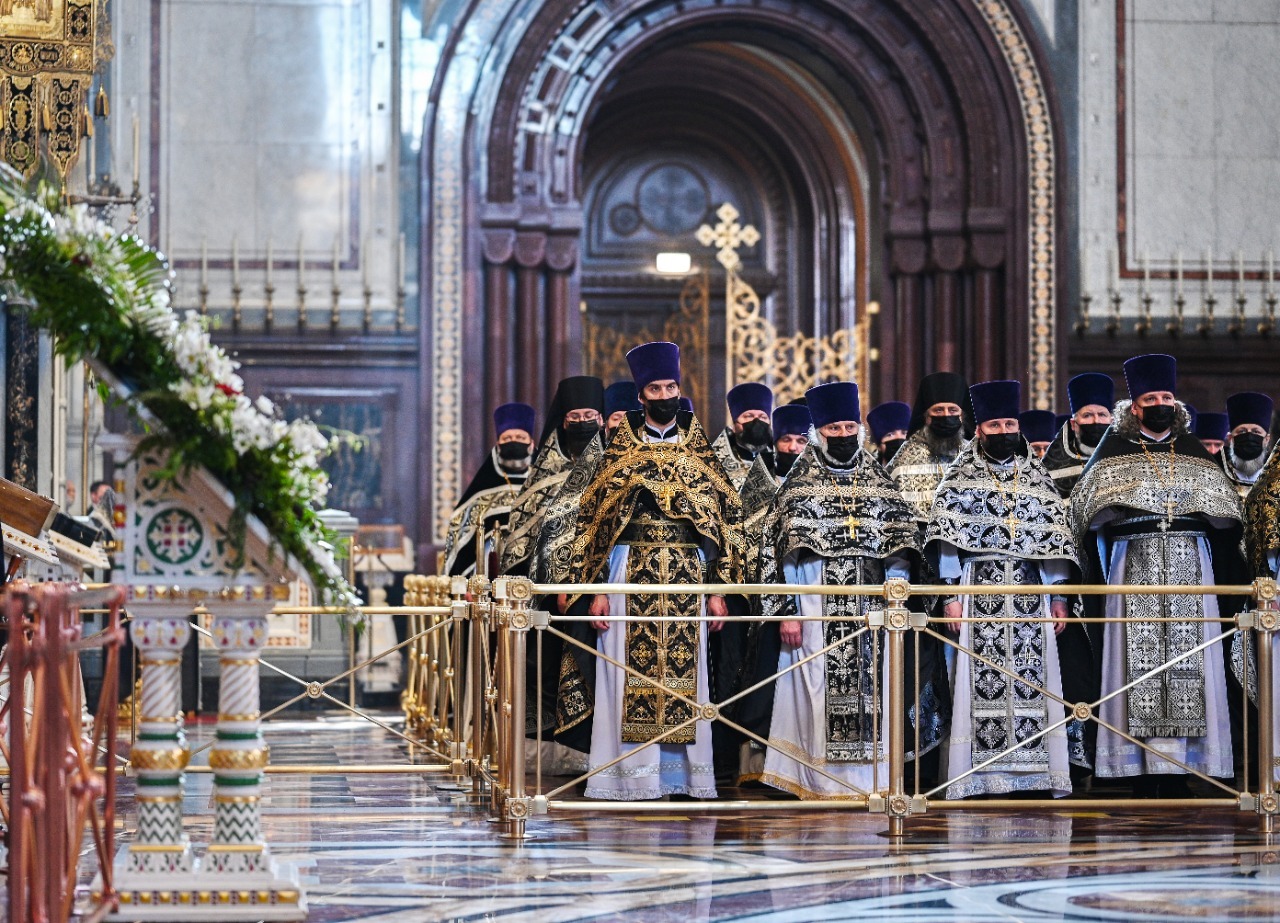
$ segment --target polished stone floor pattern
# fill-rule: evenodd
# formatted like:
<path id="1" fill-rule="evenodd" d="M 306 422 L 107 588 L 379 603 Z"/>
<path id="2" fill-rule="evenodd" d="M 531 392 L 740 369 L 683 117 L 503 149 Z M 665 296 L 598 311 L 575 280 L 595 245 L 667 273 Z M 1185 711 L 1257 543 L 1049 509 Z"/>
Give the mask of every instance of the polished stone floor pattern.
<path id="1" fill-rule="evenodd" d="M 643 814 L 556 812 L 530 820 L 531 839 L 519 844 L 503 839 L 473 797 L 443 788 L 443 776 L 345 773 L 336 775 L 272 774 L 265 787 L 264 830 L 278 859 L 300 866 L 315 923 L 453 921 L 751 921 L 761 923 L 841 920 L 876 921 L 1214 921 L 1280 919 L 1280 844 L 1260 834 L 1257 816 L 1224 810 L 1109 813 L 1097 811 L 1003 813 L 990 811 L 937 812 L 910 819 L 900 846 L 885 837 L 886 820 L 851 811 L 752 811 L 746 807 L 706 816 L 679 802 Z M 274 764 L 364 765 L 405 761 L 405 746 L 384 731 L 349 717 L 271 723 L 267 730 Z M 193 772 L 187 781 L 186 826 L 194 844 L 206 844 L 212 828 L 212 778 Z M 137 813 L 127 806 L 119 824 L 122 843 L 132 835 Z M 191 728 L 194 746 L 209 740 L 209 726 Z M 726 792 L 758 800 L 760 793 Z"/>

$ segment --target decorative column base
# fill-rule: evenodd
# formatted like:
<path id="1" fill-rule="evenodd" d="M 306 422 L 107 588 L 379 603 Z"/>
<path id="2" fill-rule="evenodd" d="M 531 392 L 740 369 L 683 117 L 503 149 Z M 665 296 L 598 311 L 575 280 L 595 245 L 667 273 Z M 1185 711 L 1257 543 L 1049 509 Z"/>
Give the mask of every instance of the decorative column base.
<path id="1" fill-rule="evenodd" d="M 295 866 L 276 863 L 268 858 L 269 871 L 239 874 L 222 878 L 217 887 L 213 886 L 210 875 L 197 864 L 194 870 L 179 874 L 165 874 L 163 884 L 157 884 L 156 875 L 125 872 L 114 875 L 120 910 L 104 918 L 113 921 L 192 921 L 304 921 L 308 912 L 304 893 Z M 92 895 L 95 902 L 101 898 L 102 884 L 100 878 L 92 885 Z M 129 860 L 127 846 L 117 856 L 117 867 L 123 867 Z"/>

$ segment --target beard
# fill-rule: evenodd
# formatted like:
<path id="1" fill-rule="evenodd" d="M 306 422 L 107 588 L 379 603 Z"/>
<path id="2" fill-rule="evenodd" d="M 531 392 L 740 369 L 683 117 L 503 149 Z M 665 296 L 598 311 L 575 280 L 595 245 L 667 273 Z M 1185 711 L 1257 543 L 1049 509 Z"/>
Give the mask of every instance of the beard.
<path id="1" fill-rule="evenodd" d="M 1231 464 L 1237 473 L 1247 479 L 1251 479 L 1258 475 L 1268 460 L 1270 447 L 1268 445 L 1260 455 L 1252 460 L 1241 460 L 1235 454 L 1233 448 L 1227 449 Z"/>
<path id="2" fill-rule="evenodd" d="M 941 437 L 935 433 L 926 425 L 922 430 L 927 444 L 932 454 L 936 457 L 953 457 L 959 454 L 963 446 L 964 439 L 963 430 L 953 436 Z"/>

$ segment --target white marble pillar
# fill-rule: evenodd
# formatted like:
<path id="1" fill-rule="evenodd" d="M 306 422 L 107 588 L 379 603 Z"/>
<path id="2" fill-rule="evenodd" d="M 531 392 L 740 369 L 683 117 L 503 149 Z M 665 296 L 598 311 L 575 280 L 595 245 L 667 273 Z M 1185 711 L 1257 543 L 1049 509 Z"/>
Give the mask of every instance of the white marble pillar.
<path id="1" fill-rule="evenodd" d="M 230 898 L 214 918 L 228 920 L 303 920 L 306 915 L 305 897 L 293 867 L 277 865 L 264 838 L 261 825 L 262 785 L 270 754 L 260 728 L 259 659 L 268 637 L 267 615 L 273 603 L 269 600 L 209 603 L 213 613 L 212 638 L 220 660 L 220 687 L 217 738 L 209 761 L 214 773 L 215 830 L 199 871 L 204 887 L 217 896 Z"/>
<path id="2" fill-rule="evenodd" d="M 130 764 L 136 778 L 137 832 L 131 844 L 121 849 L 115 858 L 114 886 L 118 897 L 118 910 L 106 917 L 110 920 L 172 920 L 182 913 L 182 908 L 195 900 L 193 889 L 195 862 L 189 840 L 184 830 L 182 809 L 184 774 L 190 754 L 184 733 L 180 706 L 182 653 L 191 635 L 190 619 L 181 606 L 163 605 L 148 611 L 146 605 L 133 609 L 130 633 L 140 660 L 141 690 L 138 705 L 138 736 L 132 750 Z M 96 902 L 105 885 L 100 875 L 91 888 Z"/>
<path id="3" fill-rule="evenodd" d="M 180 710 L 182 653 L 192 633 L 188 616 L 171 614 L 159 616 L 137 613 L 130 630 L 141 664 L 141 694 L 138 709 L 138 737 L 129 760 L 137 778 L 138 834 L 127 850 L 127 876 L 159 876 L 152 883 L 159 887 L 166 875 L 191 873 L 193 866 L 191 847 L 182 824 L 182 787 L 189 754 Z"/>

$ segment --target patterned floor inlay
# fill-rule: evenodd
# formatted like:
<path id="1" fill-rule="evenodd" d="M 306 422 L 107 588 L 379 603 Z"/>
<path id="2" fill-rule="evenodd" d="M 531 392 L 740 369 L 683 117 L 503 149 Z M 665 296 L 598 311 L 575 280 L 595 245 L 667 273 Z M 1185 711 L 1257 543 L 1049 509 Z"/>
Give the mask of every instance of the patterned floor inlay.
<path id="1" fill-rule="evenodd" d="M 600 921 L 624 918 L 630 923 L 725 920 L 776 923 L 812 921 L 1021 921 L 1160 921 L 1168 923 L 1280 919 L 1280 845 L 1261 834 L 1257 815 L 1220 809 L 1157 813 L 1079 811 L 1058 813 L 932 812 L 911 819 L 901 845 L 887 839 L 885 819 L 853 811 L 732 811 L 706 816 L 679 802 L 660 814 L 587 816 L 564 810 L 530 820 L 531 839 L 517 846 L 502 838 L 474 797 L 444 788 L 441 775 L 272 774 L 265 785 L 264 827 L 277 859 L 300 866 L 315 923 L 346 921 Z M 269 724 L 272 764 L 384 764 L 405 761 L 405 746 L 392 735 L 350 718 Z M 212 828 L 212 778 L 192 772 L 185 790 L 186 827 L 193 843 L 206 844 Z M 124 843 L 131 836 L 136 815 L 127 799 L 119 830 Z M 191 728 L 193 748 L 211 739 L 211 725 Z M 721 793 L 759 800 L 759 791 Z M 132 782 L 124 778 L 121 793 L 131 794 Z"/>

